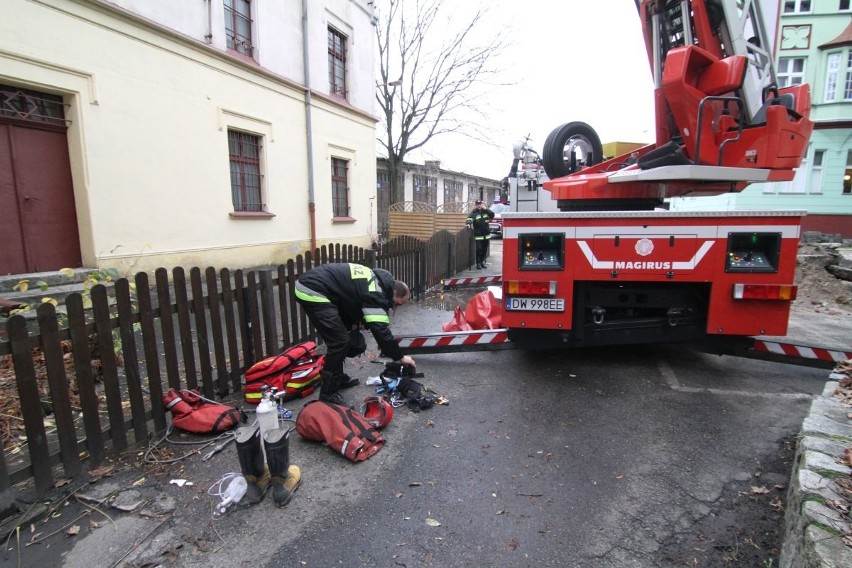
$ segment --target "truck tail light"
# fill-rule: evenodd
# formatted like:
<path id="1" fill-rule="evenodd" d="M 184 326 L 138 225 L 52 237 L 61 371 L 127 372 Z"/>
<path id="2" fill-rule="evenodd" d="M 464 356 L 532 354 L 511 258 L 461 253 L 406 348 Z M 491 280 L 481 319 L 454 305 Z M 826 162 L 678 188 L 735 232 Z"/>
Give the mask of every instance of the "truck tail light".
<path id="1" fill-rule="evenodd" d="M 781 300 L 792 301 L 796 299 L 797 295 L 797 285 L 752 284 L 734 284 L 733 291 L 733 298 L 747 300 Z"/>
<path id="2" fill-rule="evenodd" d="M 507 295 L 526 296 L 556 295 L 556 281 L 525 281 L 511 280 L 505 282 L 505 290 Z"/>

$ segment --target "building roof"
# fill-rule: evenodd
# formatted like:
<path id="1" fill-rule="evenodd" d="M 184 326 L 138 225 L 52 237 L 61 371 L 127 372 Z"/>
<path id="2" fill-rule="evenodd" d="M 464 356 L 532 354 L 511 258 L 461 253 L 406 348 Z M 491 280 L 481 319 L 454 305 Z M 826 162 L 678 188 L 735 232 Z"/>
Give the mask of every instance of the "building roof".
<path id="1" fill-rule="evenodd" d="M 842 33 L 832 40 L 819 46 L 819 49 L 827 49 L 849 45 L 852 45 L 852 20 Z"/>

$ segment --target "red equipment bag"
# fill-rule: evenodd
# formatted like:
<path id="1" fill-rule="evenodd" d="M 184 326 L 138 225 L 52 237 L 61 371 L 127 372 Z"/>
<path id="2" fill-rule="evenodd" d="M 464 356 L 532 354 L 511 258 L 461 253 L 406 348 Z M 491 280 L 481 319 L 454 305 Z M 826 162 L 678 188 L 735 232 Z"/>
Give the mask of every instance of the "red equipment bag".
<path id="1" fill-rule="evenodd" d="M 208 434 L 225 432 L 248 420 L 244 412 L 234 407 L 204 399 L 198 391 L 183 389 L 179 391 L 172 388 L 163 397 L 164 408 L 172 413 L 172 425 L 182 430 L 198 434 Z"/>
<path id="2" fill-rule="evenodd" d="M 474 329 L 495 329 L 500 327 L 502 316 L 502 307 L 490 290 L 485 290 L 477 294 L 469 300 L 465 312 L 465 318 L 467 323 Z"/>
<path id="3" fill-rule="evenodd" d="M 244 372 L 245 384 L 243 390 L 246 403 L 258 404 L 262 398 L 262 389 L 264 385 L 277 389 L 278 393 L 284 393 L 278 400 L 285 401 L 301 397 L 306 397 L 313 393 L 320 384 L 320 375 L 324 362 L 324 355 L 316 355 L 316 343 L 312 341 L 307 341 L 289 347 L 278 355 L 266 358 L 254 364 Z"/>
<path id="4" fill-rule="evenodd" d="M 476 294 L 470 299 L 464 311 L 459 307 L 455 308 L 452 320 L 442 325 L 443 332 L 460 331 L 466 331 L 486 329 L 496 329 L 500 327 L 502 319 L 502 306 L 489 289 Z"/>
<path id="5" fill-rule="evenodd" d="M 331 448 L 353 462 L 363 461 L 373 456 L 384 446 L 385 439 L 375 426 L 362 415 L 350 408 L 321 401 L 315 400 L 306 404 L 300 412 L 296 421 L 296 430 L 304 438 L 311 441 L 324 442 Z"/>
<path id="6" fill-rule="evenodd" d="M 469 331 L 473 329 L 470 324 L 467 323 L 464 311 L 458 306 L 454 310 L 454 314 L 451 321 L 442 325 L 443 332 L 462 331 Z"/>

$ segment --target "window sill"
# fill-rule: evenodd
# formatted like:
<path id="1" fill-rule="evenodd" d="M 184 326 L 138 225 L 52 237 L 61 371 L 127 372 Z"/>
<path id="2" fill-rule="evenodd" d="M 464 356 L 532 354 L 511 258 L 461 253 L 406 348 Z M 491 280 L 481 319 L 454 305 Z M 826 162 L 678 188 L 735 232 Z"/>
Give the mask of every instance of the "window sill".
<path id="1" fill-rule="evenodd" d="M 254 56 L 250 56 L 232 48 L 226 48 L 228 54 L 234 58 L 247 63 L 251 64 L 255 66 L 259 66 L 258 62 Z M 253 53 L 256 48 L 252 47 Z"/>
<path id="2" fill-rule="evenodd" d="M 347 217 L 333 217 L 332 219 L 332 223 L 336 223 L 347 224 L 355 223 L 357 221 L 355 218 Z"/>
<path id="3" fill-rule="evenodd" d="M 229 213 L 229 217 L 236 219 L 273 219 L 276 215 L 272 213 L 268 212 L 263 212 L 233 211 Z"/>

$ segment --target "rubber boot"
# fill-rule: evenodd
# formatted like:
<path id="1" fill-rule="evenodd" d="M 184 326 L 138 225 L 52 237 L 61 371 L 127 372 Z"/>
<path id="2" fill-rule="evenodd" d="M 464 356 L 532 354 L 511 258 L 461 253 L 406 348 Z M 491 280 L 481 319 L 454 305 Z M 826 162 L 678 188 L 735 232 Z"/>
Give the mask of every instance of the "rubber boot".
<path id="1" fill-rule="evenodd" d="M 279 429 L 267 432 L 265 442 L 267 460 L 271 477 L 272 494 L 277 507 L 285 507 L 290 501 L 294 493 L 301 483 L 301 472 L 299 466 L 289 464 L 289 430 Z"/>
<path id="2" fill-rule="evenodd" d="M 264 462 L 261 444 L 259 425 L 255 422 L 253 425 L 240 427 L 236 432 L 235 437 L 238 458 L 242 474 L 247 482 L 246 492 L 241 502 L 251 505 L 258 503 L 263 499 L 270 481 L 270 474 Z"/>
<path id="3" fill-rule="evenodd" d="M 319 400 L 330 403 L 346 406 L 347 404 L 341 395 L 337 392 L 339 389 L 339 382 L 343 375 L 336 375 L 329 371 L 323 370 L 321 373 L 321 385 L 320 389 Z"/>
<path id="4" fill-rule="evenodd" d="M 340 376 L 338 383 L 338 390 L 342 390 L 350 388 L 359 385 L 360 382 L 358 378 L 351 378 L 348 374 L 344 373 Z"/>

